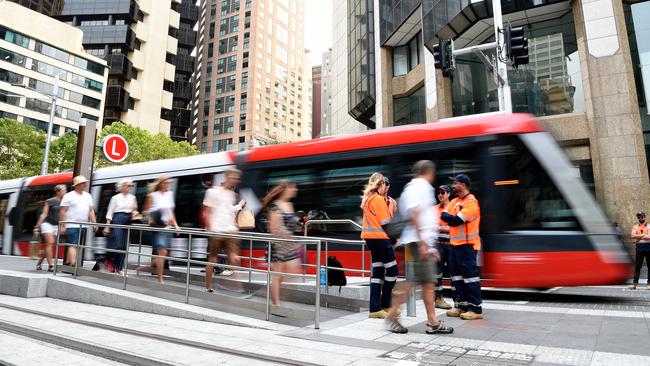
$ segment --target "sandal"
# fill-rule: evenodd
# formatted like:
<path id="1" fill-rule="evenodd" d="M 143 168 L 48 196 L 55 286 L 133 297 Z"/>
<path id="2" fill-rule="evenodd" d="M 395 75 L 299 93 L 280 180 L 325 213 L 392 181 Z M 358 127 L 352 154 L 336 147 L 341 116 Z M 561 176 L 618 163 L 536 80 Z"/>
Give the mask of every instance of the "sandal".
<path id="1" fill-rule="evenodd" d="M 37 263 L 36 268 L 37 271 L 42 271 L 42 265 L 39 261 L 39 263 Z"/>
<path id="2" fill-rule="evenodd" d="M 437 325 L 431 325 L 427 323 L 426 326 L 426 331 L 425 329 L 426 334 L 449 334 L 453 333 L 454 329 L 451 327 L 445 325 L 443 321 L 439 321 Z"/>
<path id="3" fill-rule="evenodd" d="M 55 271 L 54 270 L 54 266 L 52 265 L 48 265 L 48 270 L 46 271 L 51 272 Z"/>

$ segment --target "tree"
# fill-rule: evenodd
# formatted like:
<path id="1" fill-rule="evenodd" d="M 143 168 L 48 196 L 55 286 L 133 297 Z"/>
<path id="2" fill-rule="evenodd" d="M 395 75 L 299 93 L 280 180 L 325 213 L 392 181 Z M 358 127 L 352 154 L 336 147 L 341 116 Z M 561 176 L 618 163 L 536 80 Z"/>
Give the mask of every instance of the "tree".
<path id="1" fill-rule="evenodd" d="M 31 126 L 22 124 L 14 119 L 0 119 L 0 179 L 4 180 L 29 176 L 40 174 L 41 165 L 44 153 L 45 139 L 45 135 L 37 131 Z"/>
<path id="2" fill-rule="evenodd" d="M 49 160 L 48 158 L 49 170 L 52 173 L 61 172 L 66 170 L 73 169 L 76 153 L 77 135 L 73 133 L 69 132 L 51 142 Z"/>

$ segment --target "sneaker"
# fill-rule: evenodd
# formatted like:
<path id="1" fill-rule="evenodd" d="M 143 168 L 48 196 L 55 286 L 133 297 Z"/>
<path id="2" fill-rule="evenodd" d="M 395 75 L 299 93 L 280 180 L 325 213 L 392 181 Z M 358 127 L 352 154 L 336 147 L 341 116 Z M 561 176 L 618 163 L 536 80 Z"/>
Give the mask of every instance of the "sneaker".
<path id="1" fill-rule="evenodd" d="M 461 314 L 466 312 L 458 308 L 453 308 L 449 310 L 447 310 L 446 315 L 449 317 L 460 317 Z"/>
<path id="2" fill-rule="evenodd" d="M 214 293 L 214 290 L 211 288 L 209 288 L 205 290 L 207 291 L 205 292 L 210 293 Z"/>
<path id="3" fill-rule="evenodd" d="M 446 309 L 444 310 L 452 309 L 452 306 L 446 302 L 444 298 L 441 296 L 436 296 L 435 301 L 435 307 L 441 309 Z"/>
<path id="4" fill-rule="evenodd" d="M 225 270 L 218 275 L 225 276 L 230 276 L 234 274 L 235 273 L 231 270 L 227 269 Z"/>
<path id="5" fill-rule="evenodd" d="M 636 289 L 637 285 L 636 284 L 632 284 L 628 286 L 628 290 L 629 289 L 633 290 Z"/>
<path id="6" fill-rule="evenodd" d="M 439 321 L 437 325 L 431 325 L 427 323 L 425 333 L 428 334 L 449 334 L 453 333 L 454 329 L 451 327 L 445 325 L 443 321 Z"/>
<path id="7" fill-rule="evenodd" d="M 474 320 L 483 319 L 483 317 L 482 313 L 476 313 L 472 311 L 467 311 L 469 312 L 464 312 L 460 314 L 460 318 L 464 320 Z"/>
<path id="8" fill-rule="evenodd" d="M 391 319 L 387 317 L 386 319 L 385 317 L 385 326 L 387 330 L 393 333 L 400 334 L 404 334 L 408 333 L 408 329 L 402 325 L 401 324 L 397 319 Z"/>
<path id="9" fill-rule="evenodd" d="M 384 310 L 378 310 L 380 311 L 370 312 L 369 313 L 369 318 L 376 319 L 384 319 L 387 317 L 388 313 Z"/>

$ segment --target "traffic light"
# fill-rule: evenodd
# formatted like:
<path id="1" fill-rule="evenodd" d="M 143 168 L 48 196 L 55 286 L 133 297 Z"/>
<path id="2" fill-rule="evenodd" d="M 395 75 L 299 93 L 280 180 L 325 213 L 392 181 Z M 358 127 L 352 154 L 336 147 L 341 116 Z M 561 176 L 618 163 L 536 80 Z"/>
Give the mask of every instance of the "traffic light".
<path id="1" fill-rule="evenodd" d="M 524 35 L 523 27 L 512 27 L 507 25 L 504 32 L 505 38 L 506 57 L 512 62 L 513 67 L 517 68 L 520 65 L 524 65 L 529 63 L 528 46 L 528 39 Z"/>
<path id="2" fill-rule="evenodd" d="M 433 45 L 434 67 L 442 70 L 442 75 L 446 77 L 450 77 L 454 74 L 453 55 L 453 50 L 451 47 L 452 43 L 450 39 L 445 39 L 447 40 L 440 39 L 437 45 Z"/>

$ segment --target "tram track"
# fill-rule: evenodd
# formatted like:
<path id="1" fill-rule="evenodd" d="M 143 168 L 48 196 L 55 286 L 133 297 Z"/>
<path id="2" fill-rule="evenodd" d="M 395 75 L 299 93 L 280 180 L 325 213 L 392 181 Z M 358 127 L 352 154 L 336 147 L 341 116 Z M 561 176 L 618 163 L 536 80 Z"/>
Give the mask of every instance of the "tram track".
<path id="1" fill-rule="evenodd" d="M 84 320 L 43 311 L 0 303 L 0 308 L 76 324 L 87 327 L 143 338 L 149 340 L 155 340 L 174 345 L 215 352 L 215 357 L 221 354 L 278 365 L 299 365 L 314 366 L 318 364 L 281 357 L 262 354 L 205 343 L 164 335 L 146 332 L 123 327 Z M 151 366 L 158 365 L 167 366 L 178 365 L 178 363 L 171 363 L 159 358 L 151 357 L 117 349 L 108 345 L 68 337 L 50 330 L 28 326 L 5 320 L 0 317 L 0 330 L 84 353 L 132 366 Z"/>

